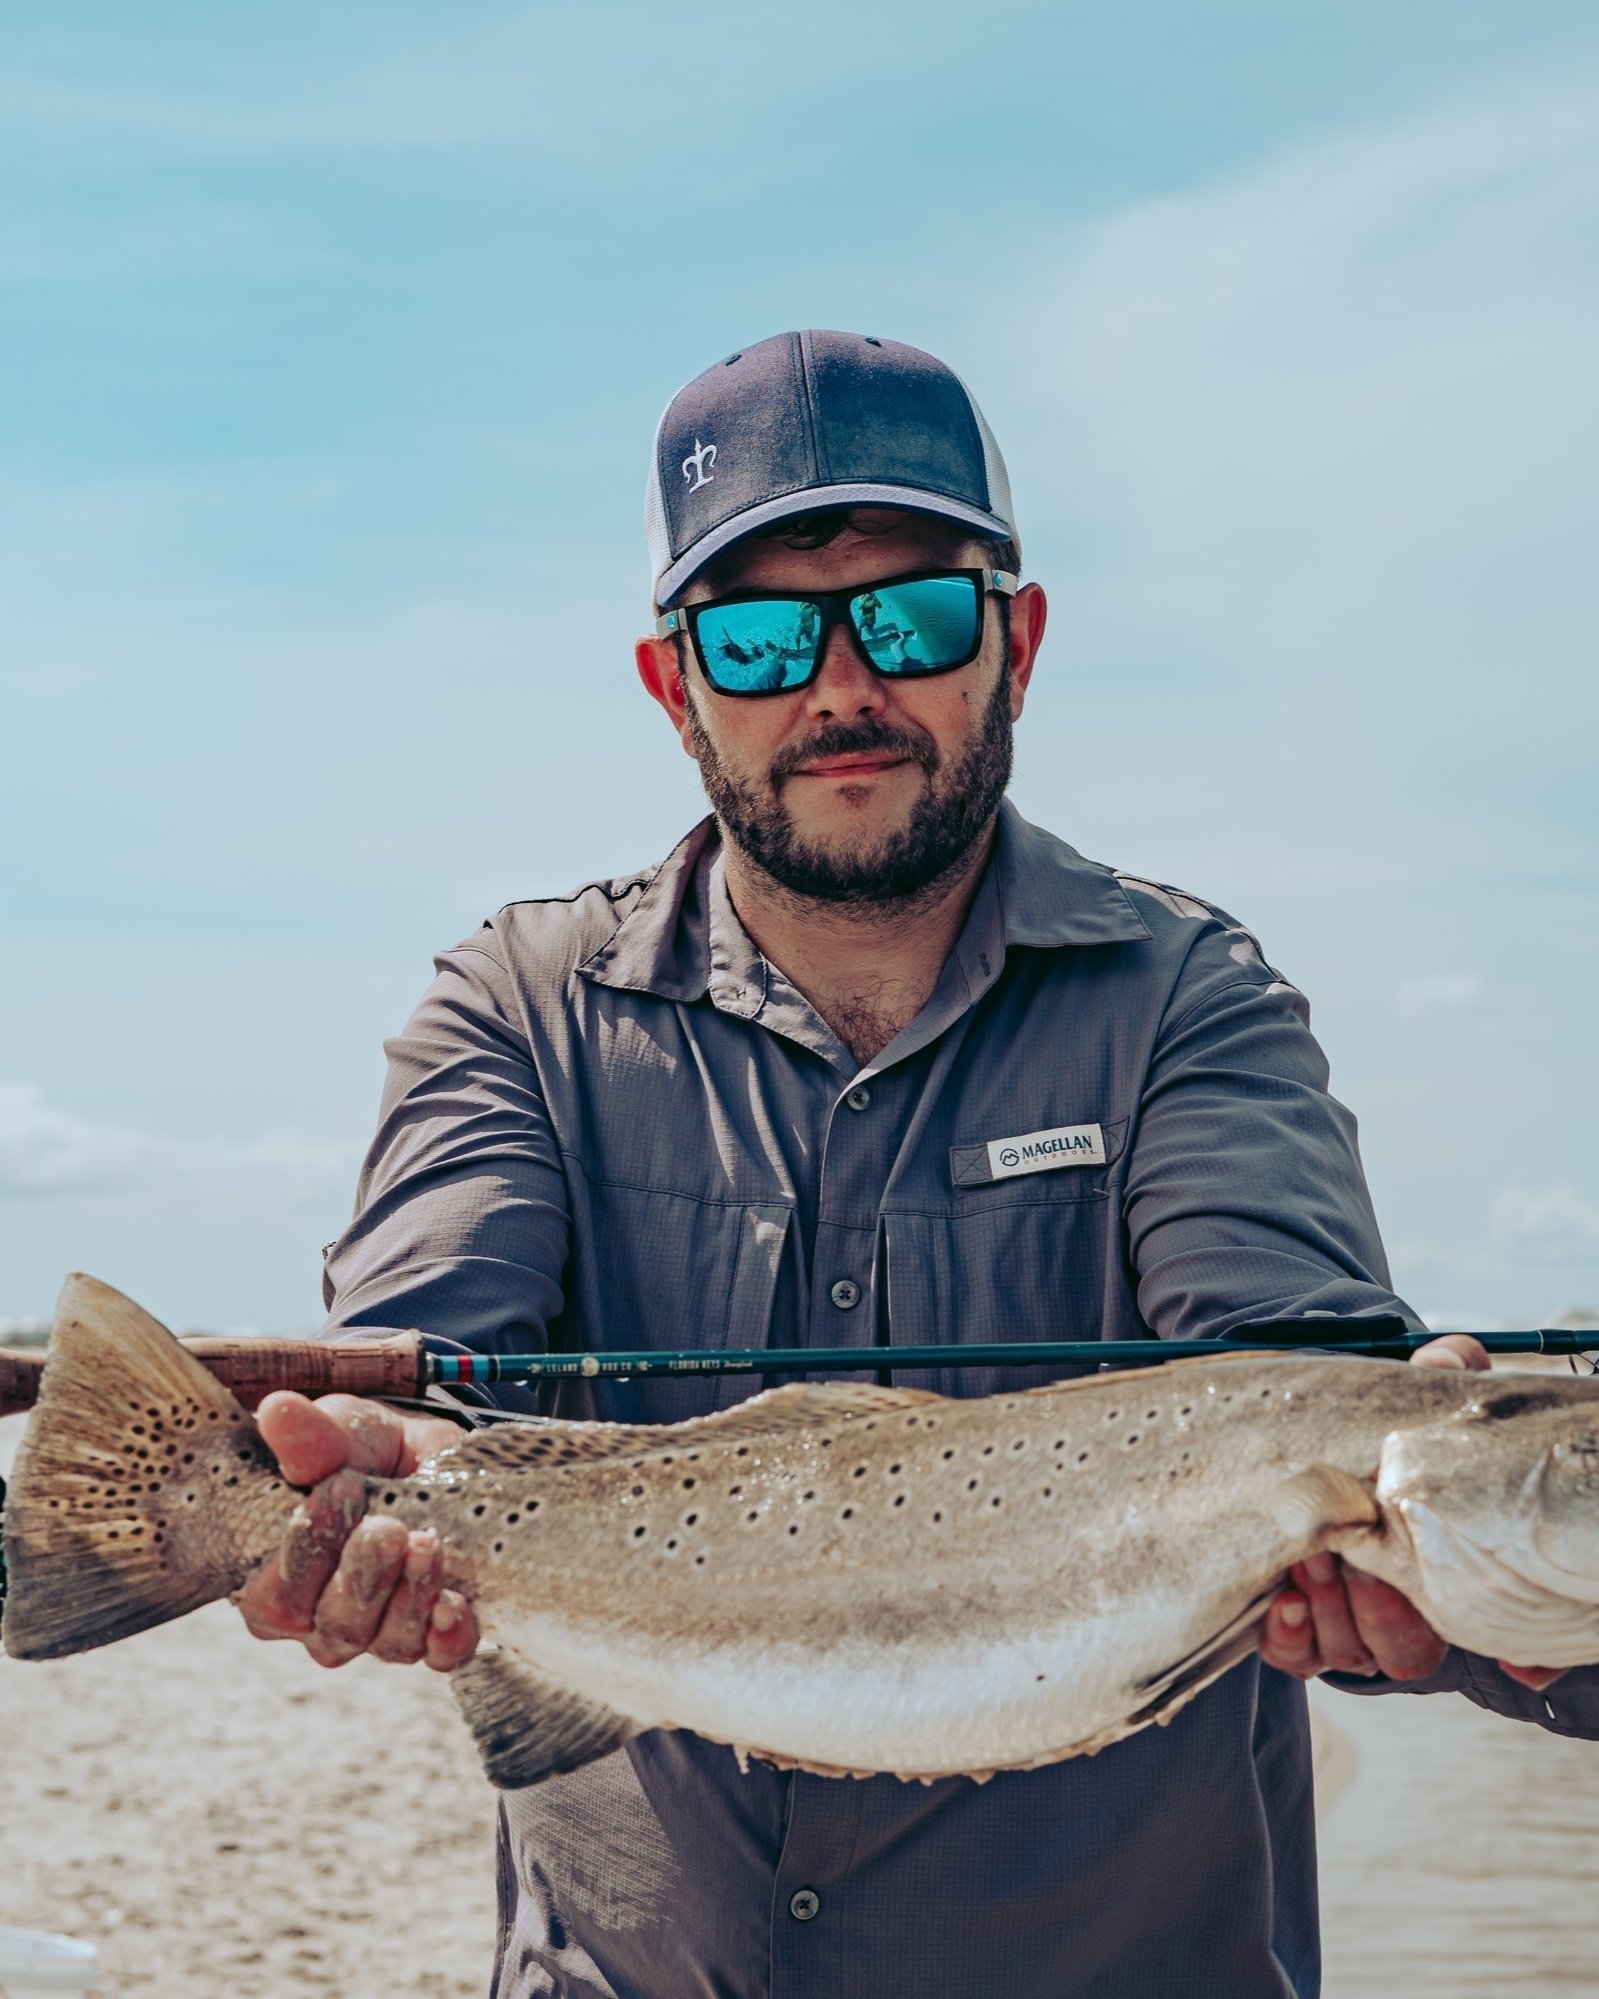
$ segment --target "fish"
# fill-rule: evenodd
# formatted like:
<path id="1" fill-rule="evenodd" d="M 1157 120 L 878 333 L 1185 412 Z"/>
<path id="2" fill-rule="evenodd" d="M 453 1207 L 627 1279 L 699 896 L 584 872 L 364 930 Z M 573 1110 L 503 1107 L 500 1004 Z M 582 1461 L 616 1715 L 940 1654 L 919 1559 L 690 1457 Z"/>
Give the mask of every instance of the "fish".
<path id="1" fill-rule="evenodd" d="M 520 1420 L 465 1434 L 407 1478 L 364 1478 L 366 1509 L 439 1534 L 447 1583 L 473 1600 L 484 1643 L 450 1680 L 491 1782 L 512 1789 L 579 1767 L 650 1729 L 683 1728 L 776 1766 L 835 1776 L 976 1777 L 1093 1753 L 1171 1716 L 1256 1647 L 1265 1612 L 1292 1564 L 1325 1549 L 1397 1586 L 1450 1642 L 1522 1665 L 1599 1662 L 1599 1382 L 1554 1376 L 1482 1375 L 1313 1353 L 1207 1357 L 968 1400 L 876 1385 L 786 1384 L 708 1417 L 663 1426 Z M 15 1465 L 5 1531 L 4 1649 L 15 1659 L 50 1659 L 111 1642 L 229 1595 L 275 1550 L 305 1496 L 286 1482 L 251 1417 L 160 1323 L 111 1288 L 78 1276 L 64 1290 L 38 1405 Z"/>

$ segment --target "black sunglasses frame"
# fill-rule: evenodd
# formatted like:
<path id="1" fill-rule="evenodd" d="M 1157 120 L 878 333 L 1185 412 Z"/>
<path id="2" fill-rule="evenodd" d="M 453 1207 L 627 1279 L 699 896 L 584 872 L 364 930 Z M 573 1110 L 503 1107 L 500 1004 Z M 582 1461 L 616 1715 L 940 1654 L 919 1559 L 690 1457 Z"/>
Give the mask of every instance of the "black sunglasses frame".
<path id="1" fill-rule="evenodd" d="M 664 613 L 656 619 L 656 634 L 661 638 L 687 635 L 693 655 L 709 688 L 729 699 L 762 699 L 803 691 L 817 679 L 832 631 L 842 624 L 859 656 L 873 673 L 892 680 L 922 680 L 955 671 L 970 664 L 981 648 L 986 621 L 981 612 L 989 594 L 1012 599 L 1021 581 L 1015 573 L 985 568 L 938 568 L 925 569 L 873 580 L 844 589 L 816 592 L 759 590 L 740 591 Z M 935 667 L 920 666 L 907 669 L 881 665 L 869 658 L 849 611 L 850 603 L 876 591 L 914 582 L 960 578 L 972 582 L 980 599 L 973 646 L 961 659 Z M 804 679 L 776 688 L 733 689 L 720 686 L 707 665 L 698 630 L 701 615 L 731 604 L 763 602 L 816 605 L 820 615 L 814 662 Z"/>

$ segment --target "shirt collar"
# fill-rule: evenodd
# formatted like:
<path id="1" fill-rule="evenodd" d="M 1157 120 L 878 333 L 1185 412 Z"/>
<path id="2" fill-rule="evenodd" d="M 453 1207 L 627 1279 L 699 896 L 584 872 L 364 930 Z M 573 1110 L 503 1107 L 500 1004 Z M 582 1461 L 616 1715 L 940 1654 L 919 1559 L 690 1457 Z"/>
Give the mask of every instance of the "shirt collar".
<path id="1" fill-rule="evenodd" d="M 658 868 L 607 940 L 577 969 L 596 983 L 690 1003 L 711 994 L 720 1009 L 754 1017 L 766 1002 L 770 972 L 736 916 L 728 893 L 715 821 L 710 816 L 694 828 Z M 1085 858 L 1051 833 L 1026 821 L 1007 799 L 1000 805 L 994 853 L 973 916 L 988 915 L 995 897 L 1003 947 L 1053 948 L 1140 941 L 1152 934 L 1111 870 Z M 968 927 L 962 942 L 975 944 L 974 928 L 989 929 L 990 922 Z"/>

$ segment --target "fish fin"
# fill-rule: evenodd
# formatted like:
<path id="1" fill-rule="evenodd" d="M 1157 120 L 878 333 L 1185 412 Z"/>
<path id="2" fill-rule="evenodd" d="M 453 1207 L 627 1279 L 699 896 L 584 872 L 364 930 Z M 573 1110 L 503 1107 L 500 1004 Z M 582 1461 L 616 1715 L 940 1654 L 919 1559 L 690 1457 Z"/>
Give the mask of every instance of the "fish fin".
<path id="1" fill-rule="evenodd" d="M 1256 1651 L 1267 1608 L 1278 1592 L 1275 1582 L 1203 1643 L 1163 1671 L 1136 1684 L 1133 1693 L 1143 1697 L 1141 1703 L 1111 1735 L 1079 1748 L 1092 1750 L 1151 1723 L 1166 1724 L 1180 1708 L 1239 1661 Z"/>
<path id="2" fill-rule="evenodd" d="M 1380 1510 L 1368 1485 L 1353 1474 L 1334 1465 L 1315 1464 L 1284 1481 L 1269 1496 L 1265 1504 L 1281 1530 L 1295 1544 L 1314 1544 L 1328 1531 L 1353 1525 L 1368 1525 L 1380 1518 Z"/>
<path id="3" fill-rule="evenodd" d="M 925 1391 L 859 1385 L 801 1383 L 770 1390 L 715 1414 L 669 1425 L 578 1424 L 539 1418 L 496 1426 L 447 1447 L 432 1462 L 442 1472 L 464 1469 L 525 1469 L 531 1466 L 668 1455 L 699 1443 L 768 1437 L 787 1431 L 889 1414 L 948 1399 Z"/>
<path id="4" fill-rule="evenodd" d="M 544 1680 L 517 1654 L 502 1650 L 482 1650 L 451 1675 L 451 1687 L 476 1743 L 490 1781 L 500 1789 L 524 1788 L 552 1775 L 572 1771 L 615 1750 L 641 1731 L 636 1724 L 561 1685 Z"/>
<path id="5" fill-rule="evenodd" d="M 252 1564 L 234 1554 L 211 1509 L 196 1504 L 213 1484 L 277 1469 L 254 1424 L 232 1395 L 158 1322 L 112 1288 L 76 1273 L 63 1285 L 39 1396 L 14 1468 L 4 1524 L 8 1582 L 3 1631 L 5 1650 L 18 1659 L 45 1659 L 83 1651 L 171 1620 L 231 1592 Z"/>

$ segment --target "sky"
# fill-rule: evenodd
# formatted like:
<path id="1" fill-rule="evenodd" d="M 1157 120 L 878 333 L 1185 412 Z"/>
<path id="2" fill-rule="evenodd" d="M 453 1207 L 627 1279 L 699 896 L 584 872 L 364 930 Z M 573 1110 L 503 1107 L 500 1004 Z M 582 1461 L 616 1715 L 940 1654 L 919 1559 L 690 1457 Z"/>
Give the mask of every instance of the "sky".
<path id="1" fill-rule="evenodd" d="M 723 354 L 795 325 L 837 326 L 929 347 L 972 385 L 1008 456 L 1029 573 L 1052 594 L 1050 638 L 1018 736 L 1017 803 L 1091 856 L 1181 886 L 1240 915 L 1310 1001 L 1339 1097 L 1353 1108 L 1398 1287 L 1436 1326 L 1524 1323 L 1599 1303 L 1599 1063 L 1592 1026 L 1599 975 L 1599 562 L 1599 18 L 1585 0 L 1062 4 L 528 5 L 283 0 L 268 10 L 13 1 L 0 21 L 0 1320 L 45 1317 L 66 1269 L 90 1269 L 180 1327 L 308 1328 L 318 1321 L 320 1246 L 344 1224 L 381 1084 L 382 1054 L 445 949 L 500 904 L 658 860 L 703 809 L 695 775 L 633 679 L 631 645 L 649 613 L 641 495 L 654 422 L 676 387 Z"/>

